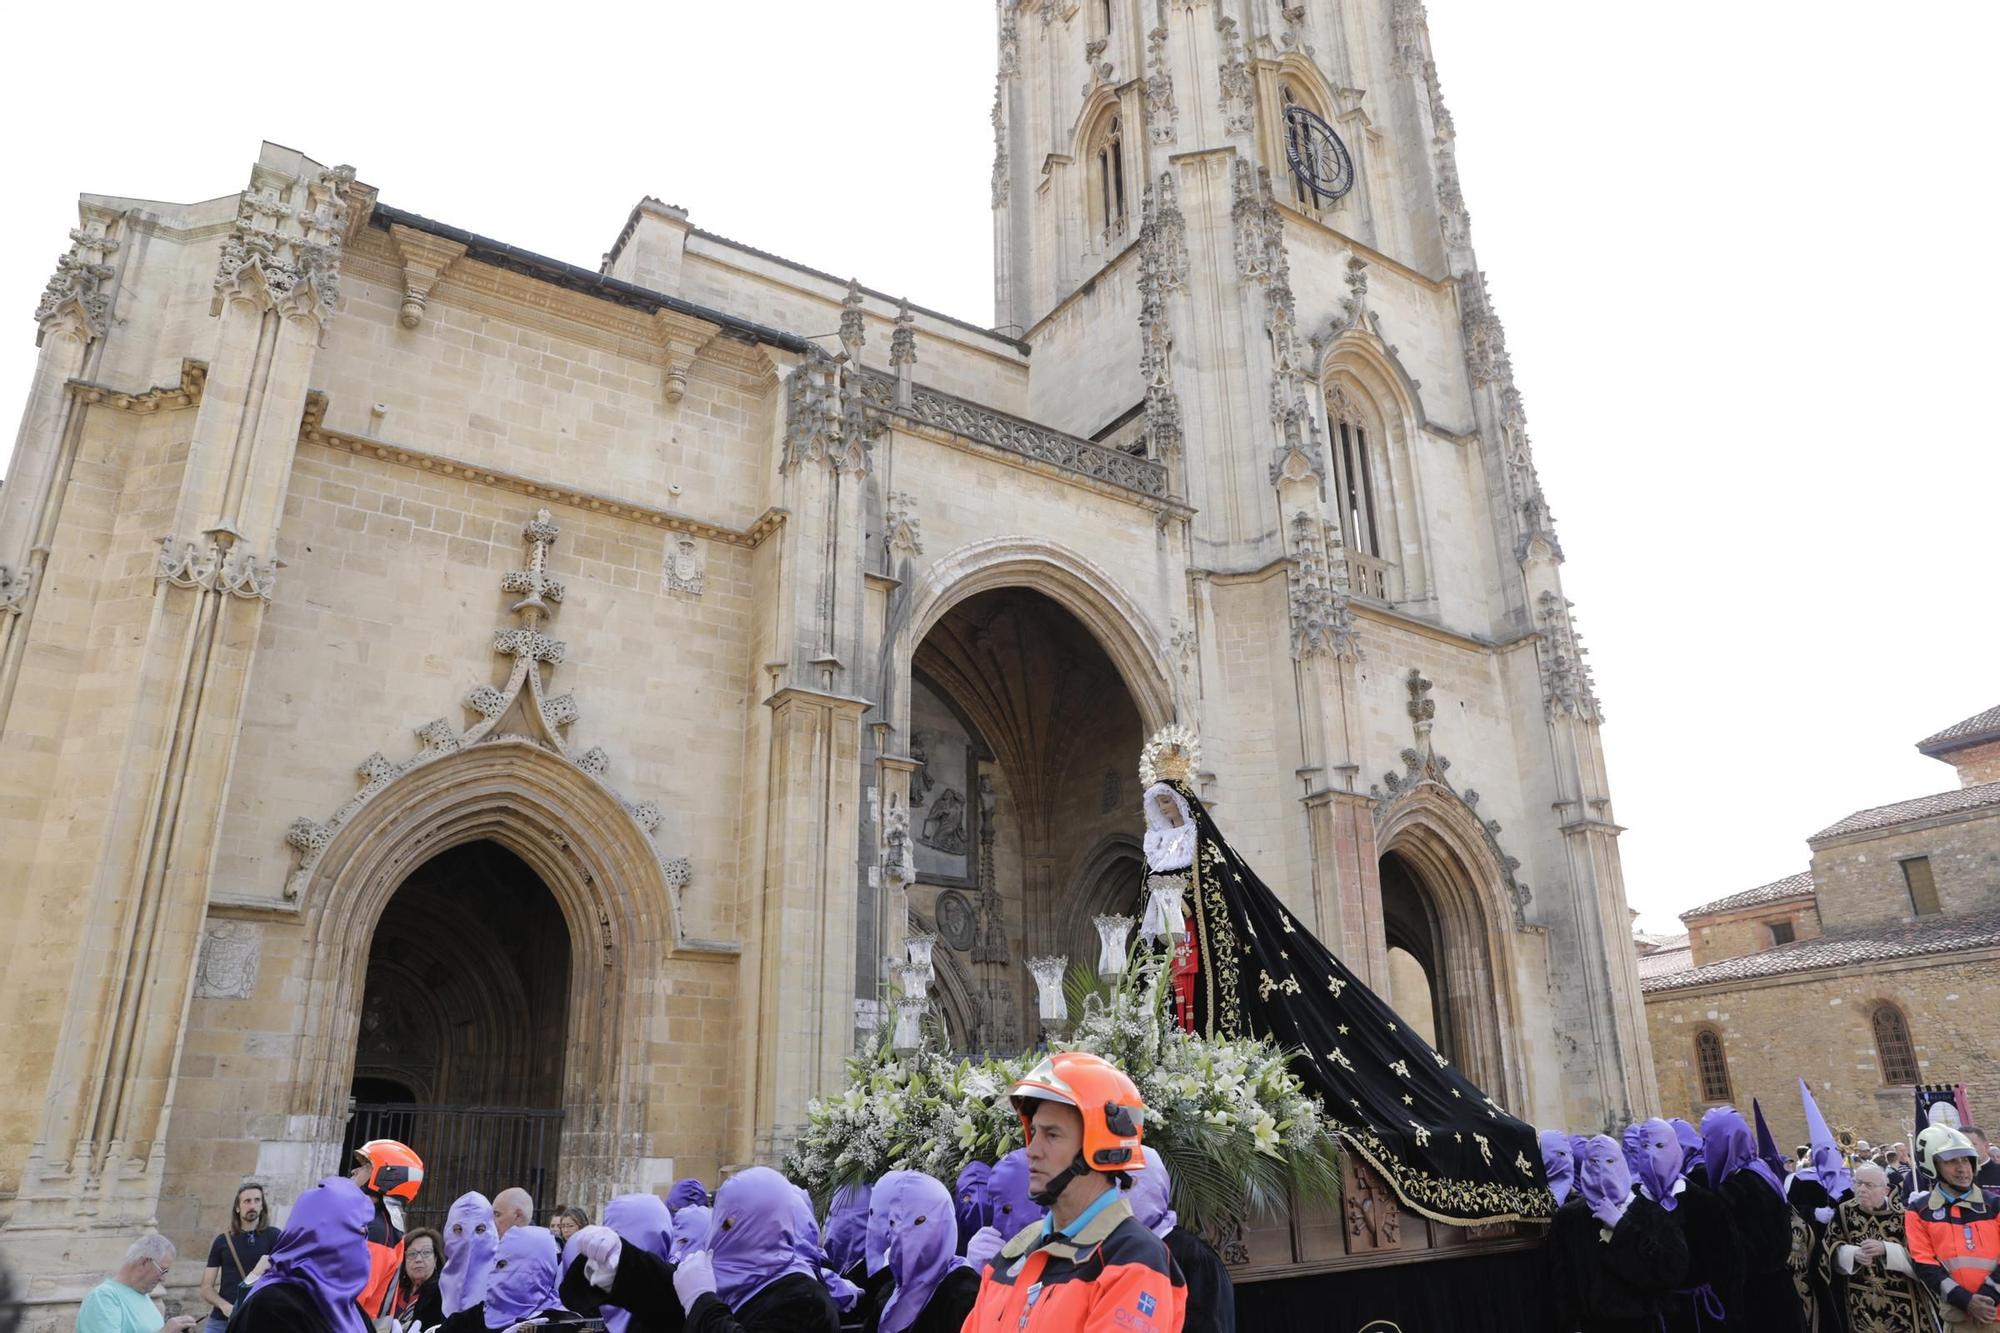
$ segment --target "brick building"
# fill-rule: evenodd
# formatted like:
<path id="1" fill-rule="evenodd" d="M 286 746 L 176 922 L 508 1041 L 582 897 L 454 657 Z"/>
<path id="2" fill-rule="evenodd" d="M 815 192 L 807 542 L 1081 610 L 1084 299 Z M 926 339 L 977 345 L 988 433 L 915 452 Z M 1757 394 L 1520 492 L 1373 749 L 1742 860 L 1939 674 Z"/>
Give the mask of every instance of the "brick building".
<path id="1" fill-rule="evenodd" d="M 1994 1036 L 2000 1005 L 2000 720 L 1998 706 L 1919 741 L 1919 751 L 1955 767 L 1961 787 L 1851 814 L 1810 837 L 1811 869 L 1712 901 L 1682 914 L 1685 936 L 1637 936 L 1638 968 L 1665 1113 L 1695 1118 L 1710 1105 L 1760 1100 L 1780 1139 L 1804 1140 L 1796 1078 L 1807 1077 L 1830 1124 L 1872 1141 L 1909 1140 L 1913 1083 L 1965 1083 L 1974 1117 L 2000 1121 L 2000 1043 Z"/>

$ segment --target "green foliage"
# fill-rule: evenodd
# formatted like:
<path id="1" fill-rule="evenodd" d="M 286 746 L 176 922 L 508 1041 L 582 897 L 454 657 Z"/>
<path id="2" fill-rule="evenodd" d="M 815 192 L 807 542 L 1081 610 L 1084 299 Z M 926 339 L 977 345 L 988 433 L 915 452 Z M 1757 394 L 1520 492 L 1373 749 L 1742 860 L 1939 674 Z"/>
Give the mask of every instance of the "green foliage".
<path id="1" fill-rule="evenodd" d="M 1340 1150 L 1319 1102 L 1290 1071 L 1288 1054 L 1267 1041 L 1210 1039 L 1185 1032 L 1171 1020 L 1163 960 L 1135 945 L 1135 965 L 1113 986 L 1101 982 L 1085 967 L 1074 964 L 1065 980 L 1065 1000 L 1076 1021 L 1051 1049 L 1091 1051 L 1118 1064 L 1138 1084 L 1147 1107 L 1144 1141 L 1160 1152 L 1174 1180 L 1173 1205 L 1185 1224 L 1199 1228 L 1298 1205 L 1336 1202 L 1340 1187 Z M 843 1185 L 870 1181 L 892 1168 L 924 1171 L 951 1185 L 968 1161 L 994 1161 L 1022 1143 L 1020 1124 L 1006 1094 L 1043 1053 L 1032 1050 L 1015 1059 L 957 1059 L 941 1054 L 934 1028 L 919 1051 L 897 1054 L 884 1034 L 875 1047 L 849 1061 L 849 1087 L 843 1095 L 816 1100 L 783 1169 L 824 1204 Z"/>

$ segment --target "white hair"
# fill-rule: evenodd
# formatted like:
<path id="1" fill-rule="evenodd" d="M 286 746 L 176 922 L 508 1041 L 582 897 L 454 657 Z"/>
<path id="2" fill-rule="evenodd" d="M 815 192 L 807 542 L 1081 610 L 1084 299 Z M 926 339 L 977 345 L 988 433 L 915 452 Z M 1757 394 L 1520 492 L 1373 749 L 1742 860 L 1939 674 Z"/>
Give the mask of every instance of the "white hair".
<path id="1" fill-rule="evenodd" d="M 124 1262 L 129 1263 L 147 1259 L 165 1268 L 178 1254 L 174 1244 L 162 1234 L 152 1233 L 141 1237 L 130 1245 L 124 1255 Z"/>
<path id="2" fill-rule="evenodd" d="M 1888 1178 L 1887 1170 L 1879 1164 L 1872 1162 L 1862 1162 L 1855 1165 L 1851 1172 L 1852 1178 L 1858 1181 L 1865 1176 L 1878 1179 L 1886 1185 Z"/>

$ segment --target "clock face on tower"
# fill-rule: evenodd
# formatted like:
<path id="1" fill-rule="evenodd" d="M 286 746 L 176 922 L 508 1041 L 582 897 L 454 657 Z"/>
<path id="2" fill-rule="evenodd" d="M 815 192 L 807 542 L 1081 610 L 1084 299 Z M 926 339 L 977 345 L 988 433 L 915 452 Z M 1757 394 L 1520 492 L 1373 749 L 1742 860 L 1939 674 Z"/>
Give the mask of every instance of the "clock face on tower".
<path id="1" fill-rule="evenodd" d="M 1331 202 L 1339 199 L 1353 188 L 1355 177 L 1353 161 L 1346 147 L 1333 129 L 1324 119 L 1305 107 L 1293 104 L 1285 109 L 1287 157 L 1291 170 L 1300 183 L 1320 201 Z"/>

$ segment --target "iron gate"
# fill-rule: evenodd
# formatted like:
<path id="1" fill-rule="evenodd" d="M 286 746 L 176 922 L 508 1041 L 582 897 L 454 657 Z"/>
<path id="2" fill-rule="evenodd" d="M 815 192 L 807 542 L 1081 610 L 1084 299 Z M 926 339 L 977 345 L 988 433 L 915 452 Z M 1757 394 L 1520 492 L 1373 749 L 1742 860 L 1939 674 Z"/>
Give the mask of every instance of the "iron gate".
<path id="1" fill-rule="evenodd" d="M 385 1137 L 410 1146 L 425 1163 L 425 1181 L 417 1201 L 405 1210 L 408 1228 L 428 1226 L 442 1230 L 452 1200 L 471 1190 L 492 1197 L 502 1189 L 519 1185 L 534 1197 L 540 1222 L 556 1207 L 557 1168 L 563 1113 L 558 1109 L 380 1103 L 354 1103 L 342 1152 L 342 1171 L 352 1163 L 352 1151 L 364 1142 Z"/>

